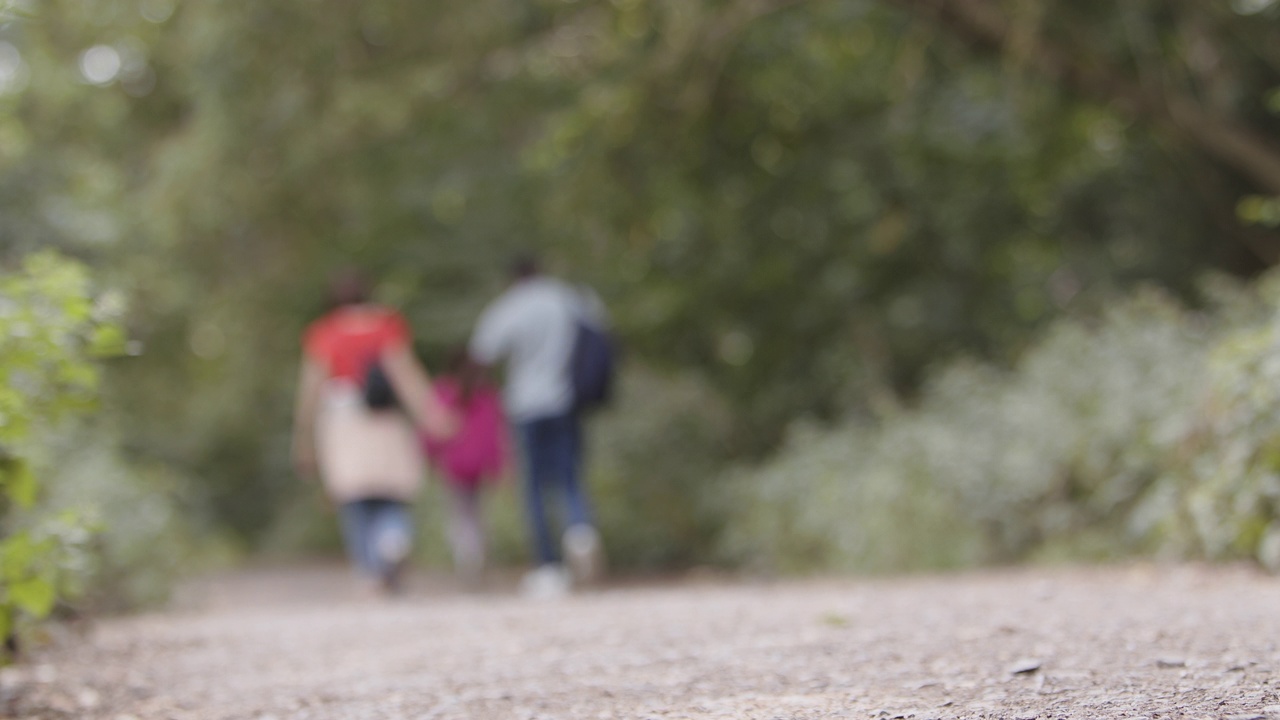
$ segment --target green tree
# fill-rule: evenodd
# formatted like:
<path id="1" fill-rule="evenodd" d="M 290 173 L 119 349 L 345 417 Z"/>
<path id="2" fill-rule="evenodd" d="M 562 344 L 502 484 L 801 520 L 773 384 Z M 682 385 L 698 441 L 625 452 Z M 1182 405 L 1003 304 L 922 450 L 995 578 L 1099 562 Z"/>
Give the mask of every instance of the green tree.
<path id="1" fill-rule="evenodd" d="M 1193 297 L 1195 276 L 1212 267 L 1250 275 L 1274 260 L 1274 232 L 1237 220 L 1240 198 L 1275 194 L 1274 118 L 1263 107 L 1277 85 L 1277 6 L 1273 3 L 938 0 L 477 0 L 460 7 L 385 1 L 321 8 L 302 0 L 236 8 L 159 0 L 44 0 L 33 18 L 4 25 L 0 40 L 20 55 L 23 81 L 0 96 L 0 172 L 0 256 L 53 245 L 85 258 L 133 299 L 129 327 L 144 355 L 111 374 L 107 395 L 125 418 L 129 450 L 201 477 L 207 503 L 251 536 L 296 492 L 287 470 L 285 432 L 298 340 L 329 270 L 353 262 L 382 276 L 384 295 L 407 309 L 429 356 L 462 339 L 512 249 L 537 247 L 565 274 L 595 283 L 609 302 L 630 351 L 655 367 L 690 369 L 731 401 L 739 454 L 765 454 L 797 416 L 833 418 L 914 389 L 931 364 L 961 351 L 1008 361 L 1047 320 L 1149 279 Z"/>

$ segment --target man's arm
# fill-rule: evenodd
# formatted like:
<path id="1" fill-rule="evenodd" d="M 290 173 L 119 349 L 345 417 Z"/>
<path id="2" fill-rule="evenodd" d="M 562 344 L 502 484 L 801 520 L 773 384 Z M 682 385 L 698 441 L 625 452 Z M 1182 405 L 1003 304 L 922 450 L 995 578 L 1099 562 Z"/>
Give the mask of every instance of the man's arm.
<path id="1" fill-rule="evenodd" d="M 477 322 L 475 329 L 467 347 L 469 360 L 472 365 L 488 370 L 499 364 L 509 351 L 510 331 L 509 311 L 500 301 L 485 310 Z"/>

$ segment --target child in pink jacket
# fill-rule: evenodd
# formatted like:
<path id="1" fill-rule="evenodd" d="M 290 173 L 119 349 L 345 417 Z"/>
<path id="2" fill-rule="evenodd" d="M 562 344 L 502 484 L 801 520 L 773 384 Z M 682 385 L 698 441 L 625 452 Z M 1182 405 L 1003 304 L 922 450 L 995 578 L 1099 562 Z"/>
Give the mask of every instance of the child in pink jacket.
<path id="1" fill-rule="evenodd" d="M 459 418 L 459 430 L 455 435 L 444 441 L 422 436 L 422 443 L 430 463 L 442 475 L 451 503 L 448 533 L 456 570 L 468 580 L 478 580 L 486 563 L 486 546 L 481 507 L 482 487 L 499 479 L 505 471 L 508 457 L 508 442 L 506 424 L 499 392 L 482 378 L 480 370 L 466 362 L 463 355 L 454 364 L 452 376 L 437 378 L 432 388 L 439 400 Z"/>

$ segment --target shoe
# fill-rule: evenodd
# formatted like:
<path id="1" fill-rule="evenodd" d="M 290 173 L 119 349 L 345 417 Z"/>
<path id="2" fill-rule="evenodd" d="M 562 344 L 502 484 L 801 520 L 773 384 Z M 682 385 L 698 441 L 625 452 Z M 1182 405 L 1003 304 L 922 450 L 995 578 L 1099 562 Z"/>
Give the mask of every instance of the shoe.
<path id="1" fill-rule="evenodd" d="M 470 554 L 462 552 L 455 552 L 454 563 L 455 576 L 466 591 L 478 591 L 485 585 L 485 563 L 483 554 Z"/>
<path id="2" fill-rule="evenodd" d="M 604 572 L 604 556 L 599 534 L 594 527 L 584 524 L 575 524 L 566 530 L 562 540 L 564 554 L 569 566 L 573 582 L 578 586 L 588 586 L 598 582 Z"/>
<path id="3" fill-rule="evenodd" d="M 405 533 L 397 530 L 382 533 L 377 539 L 376 551 L 383 566 L 382 574 L 380 578 L 381 589 L 385 594 L 392 595 L 399 594 L 403 589 L 403 578 L 410 549 L 409 539 Z"/>
<path id="4" fill-rule="evenodd" d="M 450 537 L 454 568 L 457 576 L 466 588 L 475 589 L 482 586 L 486 568 L 486 555 L 483 539 L 471 538 L 459 533 L 453 533 Z"/>
<path id="5" fill-rule="evenodd" d="M 571 584 L 569 574 L 563 566 L 556 564 L 545 564 L 525 574 L 521 581 L 520 589 L 523 596 L 535 600 L 550 600 L 559 598 L 568 594 Z"/>

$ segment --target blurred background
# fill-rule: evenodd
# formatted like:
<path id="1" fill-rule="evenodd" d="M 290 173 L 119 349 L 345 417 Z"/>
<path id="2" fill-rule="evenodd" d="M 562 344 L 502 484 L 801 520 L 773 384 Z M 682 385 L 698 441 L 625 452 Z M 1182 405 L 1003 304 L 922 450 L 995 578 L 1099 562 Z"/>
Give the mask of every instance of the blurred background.
<path id="1" fill-rule="evenodd" d="M 216 561 L 338 554 L 336 524 L 312 488 L 289 470 L 289 432 L 302 328 L 320 313 L 330 273 L 354 263 L 378 278 L 377 297 L 404 310 L 429 368 L 438 368 L 501 286 L 508 257 L 533 248 L 558 275 L 596 287 L 609 306 L 627 357 L 620 397 L 591 427 L 591 481 L 613 567 L 626 574 L 712 566 L 763 572 L 893 572 L 1021 561 L 1156 556 L 1280 559 L 1280 281 L 1270 271 L 1280 254 L 1280 2 L 1260 0 L 479 0 L 462 3 L 132 0 L 0 0 L 0 375 L 0 476 L 8 490 L 0 536 L 54 539 L 59 549 L 21 572 L 73 590 L 85 607 L 122 608 L 162 599 L 174 576 Z M 507 565 L 526 562 L 515 488 L 507 484 L 489 508 L 497 555 Z M 419 502 L 421 563 L 447 563 L 439 502 Z"/>

